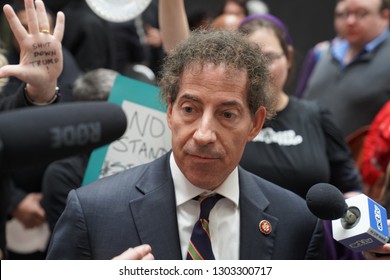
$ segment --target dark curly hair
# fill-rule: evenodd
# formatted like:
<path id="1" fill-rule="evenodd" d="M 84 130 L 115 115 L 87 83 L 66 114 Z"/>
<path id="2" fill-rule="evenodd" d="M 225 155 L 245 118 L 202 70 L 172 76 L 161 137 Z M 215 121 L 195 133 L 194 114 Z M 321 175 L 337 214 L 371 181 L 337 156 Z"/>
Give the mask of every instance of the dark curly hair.
<path id="1" fill-rule="evenodd" d="M 247 83 L 247 101 L 250 112 L 253 116 L 260 106 L 264 106 L 267 111 L 267 118 L 269 119 L 275 114 L 275 101 L 269 89 L 269 74 L 266 62 L 266 59 L 257 45 L 248 41 L 243 35 L 237 32 L 212 30 L 197 30 L 193 31 L 188 39 L 177 46 L 174 51 L 165 58 L 162 68 L 160 72 L 158 84 L 161 90 L 161 99 L 166 105 L 169 99 L 171 104 L 175 102 L 180 86 L 182 76 L 185 71 L 191 69 L 197 69 L 207 64 L 223 65 L 231 75 L 238 70 L 244 70 L 247 74 L 247 81 L 242 81 Z"/>

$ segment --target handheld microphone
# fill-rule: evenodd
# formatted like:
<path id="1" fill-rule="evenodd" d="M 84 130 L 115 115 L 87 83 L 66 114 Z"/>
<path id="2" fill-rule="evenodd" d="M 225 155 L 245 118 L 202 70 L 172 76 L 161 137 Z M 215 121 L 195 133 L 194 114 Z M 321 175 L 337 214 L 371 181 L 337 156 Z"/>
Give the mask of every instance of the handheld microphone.
<path id="1" fill-rule="evenodd" d="M 43 107 L 35 107 L 19 109 L 5 112 L 0 114 L 0 170 L 5 171 L 30 166 L 34 164 L 45 164 L 55 160 L 85 152 L 89 152 L 96 148 L 109 143 L 117 139 L 123 135 L 127 127 L 127 121 L 125 113 L 120 106 L 103 101 L 94 101 L 90 102 L 76 102 L 60 104 L 55 104 Z"/>
<path id="2" fill-rule="evenodd" d="M 332 220 L 332 230 L 333 238 L 345 246 L 353 251 L 358 252 L 365 250 L 374 248 L 384 244 L 389 240 L 389 230 L 387 226 L 387 216 L 386 209 L 367 196 L 363 194 L 358 195 L 345 200 L 343 195 L 339 189 L 329 184 L 324 183 L 320 183 L 311 187 L 307 193 L 306 198 L 307 205 L 311 212 L 319 218 L 325 220 Z"/>

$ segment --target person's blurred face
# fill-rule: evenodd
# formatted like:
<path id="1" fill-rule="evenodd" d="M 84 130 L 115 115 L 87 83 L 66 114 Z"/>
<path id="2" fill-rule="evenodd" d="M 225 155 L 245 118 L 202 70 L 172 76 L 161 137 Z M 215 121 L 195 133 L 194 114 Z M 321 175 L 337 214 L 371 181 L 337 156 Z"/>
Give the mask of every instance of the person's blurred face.
<path id="1" fill-rule="evenodd" d="M 385 31 L 389 24 L 389 10 L 380 11 L 381 4 L 381 0 L 343 0 L 336 6 L 335 15 L 335 27 L 341 30 L 342 36 L 350 42 L 350 44 L 358 47 L 362 47 Z"/>
<path id="2" fill-rule="evenodd" d="M 207 64 L 202 68 L 198 67 L 185 70 L 182 76 L 179 92 L 177 98 L 173 104 L 168 103 L 167 120 L 172 133 L 172 149 L 175 160 L 182 172 L 191 183 L 198 187 L 211 190 L 217 188 L 227 177 L 238 164 L 242 156 L 244 148 L 247 142 L 252 140 L 259 132 L 265 119 L 265 111 L 264 107 L 259 108 L 255 116 L 251 115 L 247 101 L 247 73 L 243 71 L 231 71 L 227 72 L 224 66 L 211 64 Z"/>
<path id="3" fill-rule="evenodd" d="M 272 29 L 268 28 L 260 28 L 248 36 L 249 40 L 256 43 L 261 47 L 262 51 L 269 59 L 269 63 L 268 65 L 271 76 L 271 81 L 275 92 L 282 92 L 288 76 L 289 68 L 291 67 L 291 63 L 283 51 L 279 40 L 275 33 Z"/>
<path id="4" fill-rule="evenodd" d="M 338 36 L 342 38 L 346 37 L 345 36 L 346 30 L 346 23 L 347 21 L 341 17 L 335 16 L 334 21 L 334 28 L 337 35 Z M 346 9 L 346 3 L 345 1 L 341 1 L 337 3 L 335 9 L 335 15 L 341 15 Z"/>
<path id="5" fill-rule="evenodd" d="M 220 30 L 225 30 L 236 31 L 238 28 L 241 22 L 241 20 L 238 16 L 231 14 L 222 14 L 213 20 L 212 24 L 213 28 Z"/>
<path id="6" fill-rule="evenodd" d="M 242 20 L 246 17 L 245 11 L 241 6 L 234 2 L 230 1 L 228 1 L 225 6 L 223 10 L 223 13 L 226 14 L 236 15 L 237 16 Z"/>

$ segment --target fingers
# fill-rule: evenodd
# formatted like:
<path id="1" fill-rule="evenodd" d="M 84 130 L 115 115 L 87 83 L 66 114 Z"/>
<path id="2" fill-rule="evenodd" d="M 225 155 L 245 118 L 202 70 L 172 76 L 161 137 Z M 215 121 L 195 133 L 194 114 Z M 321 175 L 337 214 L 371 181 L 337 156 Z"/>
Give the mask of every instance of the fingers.
<path id="1" fill-rule="evenodd" d="M 23 27 L 11 6 L 7 4 L 3 9 L 13 33 L 18 41 L 19 42 L 26 37 L 28 33 L 33 34 L 37 34 L 40 32 L 47 31 L 43 33 L 47 33 L 50 32 L 50 25 L 49 20 L 44 3 L 40 0 L 36 0 L 34 6 L 34 0 L 25 0 L 25 8 L 27 19 L 28 31 Z M 57 18 L 58 28 L 56 38 L 60 38 L 60 42 L 62 39 L 64 28 L 64 16 L 61 12 L 59 18 Z"/>
<path id="2" fill-rule="evenodd" d="M 143 260 L 154 260 L 154 256 L 150 253 L 148 254 L 141 259 Z"/>
<path id="3" fill-rule="evenodd" d="M 7 78 L 11 76 L 16 76 L 15 74 L 17 71 L 17 67 L 16 67 L 12 65 L 6 65 L 0 68 L 0 78 Z"/>
<path id="4" fill-rule="evenodd" d="M 363 251 L 365 252 L 362 252 L 365 259 L 370 260 L 390 260 L 390 254 L 372 253 L 374 252 Z"/>
<path id="5" fill-rule="evenodd" d="M 63 38 L 64 31 L 65 25 L 65 17 L 63 13 L 64 12 L 58 12 L 57 15 L 56 23 L 53 34 L 56 39 L 61 42 Z"/>
<path id="6" fill-rule="evenodd" d="M 41 193 L 31 193 L 33 194 L 33 198 L 35 202 L 36 208 L 35 212 L 36 211 L 35 215 L 42 221 L 45 221 L 46 217 L 45 216 L 45 212 L 43 208 L 42 208 L 40 203 L 43 197 L 43 194 Z"/>
<path id="7" fill-rule="evenodd" d="M 3 8 L 3 10 L 8 22 L 13 34 L 18 42 L 22 41 L 22 39 L 28 35 L 27 30 L 25 29 L 16 15 L 13 9 L 10 5 L 6 4 Z"/>
<path id="8" fill-rule="evenodd" d="M 371 250 L 367 250 L 362 252 L 363 256 L 368 260 L 390 260 L 390 244 L 388 243 Z"/>
<path id="9" fill-rule="evenodd" d="M 32 0 L 25 0 L 25 7 L 27 18 L 28 28 L 29 30 L 27 31 L 31 34 L 35 34 L 39 33 L 39 26 L 37 12 L 34 6 L 34 1 Z"/>
<path id="10" fill-rule="evenodd" d="M 154 257 L 151 252 L 152 252 L 152 248 L 148 245 L 147 244 L 143 244 L 133 248 L 130 248 L 121 254 L 113 258 L 113 260 L 154 260 Z"/>
<path id="11" fill-rule="evenodd" d="M 367 251 L 363 251 L 362 253 L 365 259 L 370 260 L 375 260 L 375 253 L 374 253 Z"/>
<path id="12" fill-rule="evenodd" d="M 36 209 L 35 216 L 37 220 L 38 221 L 42 223 L 46 221 L 46 218 L 45 211 L 42 207 L 38 206 Z"/>
<path id="13" fill-rule="evenodd" d="M 50 26 L 47 14 L 44 3 L 40 0 L 36 0 L 35 3 L 36 7 L 37 17 L 39 25 L 39 31 L 42 32 L 43 30 L 46 31 L 50 31 Z"/>

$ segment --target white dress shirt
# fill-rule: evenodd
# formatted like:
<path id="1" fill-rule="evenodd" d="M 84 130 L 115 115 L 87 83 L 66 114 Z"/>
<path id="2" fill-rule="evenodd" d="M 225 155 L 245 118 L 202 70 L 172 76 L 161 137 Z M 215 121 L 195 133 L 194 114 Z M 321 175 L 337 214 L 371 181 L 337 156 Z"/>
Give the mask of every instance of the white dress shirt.
<path id="1" fill-rule="evenodd" d="M 199 218 L 200 210 L 199 202 L 192 199 L 199 195 L 207 195 L 211 193 L 217 193 L 225 197 L 218 201 L 211 211 L 209 218 L 210 222 L 209 225 L 212 247 L 216 260 L 239 260 L 239 241 L 240 225 L 239 202 L 239 192 L 238 169 L 236 168 L 223 183 L 220 187 L 211 192 L 195 186 L 188 181 L 182 173 L 175 162 L 173 154 L 170 155 L 170 164 L 174 185 L 176 200 L 176 207 L 180 242 L 183 259 L 186 259 L 188 246 L 193 228 L 196 222 Z"/>

